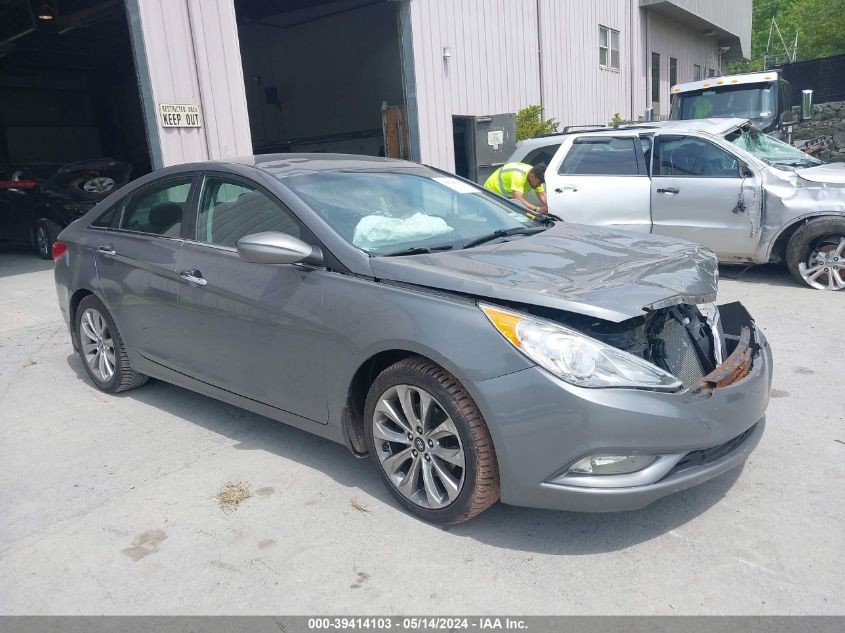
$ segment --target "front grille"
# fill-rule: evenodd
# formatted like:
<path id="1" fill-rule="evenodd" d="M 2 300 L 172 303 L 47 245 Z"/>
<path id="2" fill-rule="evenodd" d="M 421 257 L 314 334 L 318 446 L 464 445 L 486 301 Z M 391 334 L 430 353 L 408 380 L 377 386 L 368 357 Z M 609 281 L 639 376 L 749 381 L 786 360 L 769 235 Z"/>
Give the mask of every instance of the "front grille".
<path id="1" fill-rule="evenodd" d="M 753 432 L 756 427 L 756 424 L 743 433 L 723 444 L 710 448 L 693 451 L 684 456 L 675 466 L 670 473 L 671 474 L 690 468 L 706 465 L 716 461 L 738 448 Z"/>
<path id="2" fill-rule="evenodd" d="M 674 318 L 667 318 L 659 334 L 659 338 L 663 343 L 664 362 L 670 373 L 680 379 L 685 386 L 690 387 L 699 383 L 705 374 L 689 334 L 683 324 Z"/>

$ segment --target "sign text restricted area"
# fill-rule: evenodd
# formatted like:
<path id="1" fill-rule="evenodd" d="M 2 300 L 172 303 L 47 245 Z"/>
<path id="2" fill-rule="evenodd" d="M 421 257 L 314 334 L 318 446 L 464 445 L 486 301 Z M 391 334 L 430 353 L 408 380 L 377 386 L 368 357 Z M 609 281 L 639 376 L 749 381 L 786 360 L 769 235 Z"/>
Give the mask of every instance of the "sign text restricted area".
<path id="1" fill-rule="evenodd" d="M 159 104 L 159 113 L 161 125 L 167 128 L 182 127 L 197 128 L 202 126 L 202 117 L 199 105 L 195 104 Z"/>

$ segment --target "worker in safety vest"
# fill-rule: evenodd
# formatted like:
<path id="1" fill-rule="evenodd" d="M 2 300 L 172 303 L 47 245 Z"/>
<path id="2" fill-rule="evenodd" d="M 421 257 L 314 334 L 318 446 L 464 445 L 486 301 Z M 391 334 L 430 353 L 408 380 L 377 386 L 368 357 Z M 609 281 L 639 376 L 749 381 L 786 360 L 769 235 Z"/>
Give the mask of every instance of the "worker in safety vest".
<path id="1" fill-rule="evenodd" d="M 486 189 L 506 198 L 517 201 L 530 210 L 545 215 L 548 211 L 548 204 L 544 186 L 546 163 L 541 163 L 534 166 L 524 163 L 507 163 L 493 173 L 483 185 Z M 542 206 L 537 206 L 526 200 L 525 196 L 533 188 Z"/>

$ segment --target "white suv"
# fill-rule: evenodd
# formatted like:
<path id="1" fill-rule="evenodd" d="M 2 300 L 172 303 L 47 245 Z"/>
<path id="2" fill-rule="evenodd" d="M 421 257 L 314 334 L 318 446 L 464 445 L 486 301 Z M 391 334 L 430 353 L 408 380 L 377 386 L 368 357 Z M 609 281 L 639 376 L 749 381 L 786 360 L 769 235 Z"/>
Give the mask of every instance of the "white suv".
<path id="1" fill-rule="evenodd" d="M 547 163 L 546 184 L 550 212 L 569 222 L 602 225 L 681 238 L 700 243 L 714 251 L 723 263 L 752 263 L 785 262 L 795 278 L 817 289 L 845 290 L 845 164 L 826 164 L 762 133 L 745 119 L 707 119 L 648 123 L 610 128 L 582 129 L 520 142 L 508 162 Z"/>

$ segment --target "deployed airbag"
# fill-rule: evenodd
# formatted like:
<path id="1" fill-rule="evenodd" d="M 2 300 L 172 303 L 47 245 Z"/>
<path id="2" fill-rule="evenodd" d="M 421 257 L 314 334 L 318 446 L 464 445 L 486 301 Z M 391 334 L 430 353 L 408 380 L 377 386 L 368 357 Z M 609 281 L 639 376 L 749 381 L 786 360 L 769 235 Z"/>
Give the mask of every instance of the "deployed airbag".
<path id="1" fill-rule="evenodd" d="M 407 244 L 424 240 L 448 233 L 454 230 L 442 218 L 431 216 L 419 212 L 407 218 L 396 218 L 383 215 L 372 215 L 364 217 L 356 226 L 352 240 L 354 245 L 365 250 L 376 249 L 397 244 Z"/>

